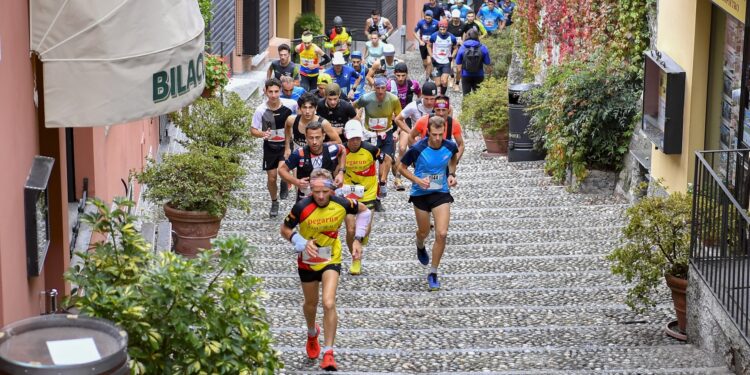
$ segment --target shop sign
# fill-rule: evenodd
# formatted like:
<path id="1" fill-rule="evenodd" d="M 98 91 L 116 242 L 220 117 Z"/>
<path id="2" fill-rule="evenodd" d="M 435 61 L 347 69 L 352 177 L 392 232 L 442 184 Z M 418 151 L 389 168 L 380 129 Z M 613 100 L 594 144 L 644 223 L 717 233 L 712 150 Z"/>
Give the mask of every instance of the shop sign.
<path id="1" fill-rule="evenodd" d="M 745 22 L 746 8 L 746 0 L 712 0 L 715 4 L 724 10 L 735 18 L 744 23 Z"/>

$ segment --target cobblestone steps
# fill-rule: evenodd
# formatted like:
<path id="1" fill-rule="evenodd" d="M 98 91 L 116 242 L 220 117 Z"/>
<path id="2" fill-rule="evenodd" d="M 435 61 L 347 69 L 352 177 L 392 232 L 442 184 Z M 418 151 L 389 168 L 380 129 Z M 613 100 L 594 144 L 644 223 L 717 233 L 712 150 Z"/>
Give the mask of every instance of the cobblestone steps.
<path id="1" fill-rule="evenodd" d="M 386 213 L 375 213 L 372 237 L 366 249 L 362 276 L 347 275 L 350 257 L 344 249 L 342 274 L 339 282 L 337 302 L 339 321 L 335 354 L 341 373 L 575 374 L 728 374 L 721 362 L 688 345 L 664 336 L 662 328 L 675 317 L 668 291 L 663 287 L 654 309 L 638 315 L 624 304 L 626 288 L 610 271 L 605 257 L 619 242 L 627 204 L 616 196 L 572 194 L 545 175 L 542 162 L 508 163 L 506 158 L 483 158 L 483 143 L 473 132 L 466 135 L 466 151 L 458 169 L 459 186 L 451 192 L 454 196 L 447 249 L 440 268 L 442 290 L 431 293 L 426 290 L 426 268 L 416 261 L 414 235 L 416 228 L 412 206 L 408 202 L 408 193 L 391 190 L 383 201 Z M 242 234 L 254 244 L 250 271 L 263 279 L 267 296 L 264 300 L 276 345 L 286 366 L 282 373 L 320 373 L 319 362 L 308 360 L 304 354 L 305 326 L 301 310 L 302 295 L 291 245 L 278 235 L 281 217 L 292 208 L 293 198 L 281 201 L 281 216 L 276 219 L 268 219 L 269 200 L 265 185 L 265 175 L 260 172 L 260 147 L 256 147 L 243 162 L 250 172 L 240 195 L 251 201 L 251 212 L 229 211 L 219 235 Z M 406 58 L 411 67 L 420 71 L 421 63 L 410 55 Z M 461 97 L 450 91 L 452 102 L 459 109 Z M 322 307 L 318 310 L 318 321 L 322 322 Z"/>

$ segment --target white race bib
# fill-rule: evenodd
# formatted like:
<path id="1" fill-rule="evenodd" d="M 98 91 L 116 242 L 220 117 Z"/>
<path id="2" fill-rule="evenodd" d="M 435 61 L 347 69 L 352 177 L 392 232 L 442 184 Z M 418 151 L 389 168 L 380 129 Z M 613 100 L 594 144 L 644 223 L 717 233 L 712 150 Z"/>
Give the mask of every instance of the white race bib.
<path id="1" fill-rule="evenodd" d="M 430 41 L 430 37 L 432 36 L 428 35 L 422 35 L 422 39 L 424 42 L 428 42 Z"/>
<path id="2" fill-rule="evenodd" d="M 323 263 L 330 261 L 332 254 L 332 247 L 318 247 L 318 256 L 313 258 L 308 255 L 307 251 L 302 251 L 302 259 L 303 263 L 309 264 L 313 265 Z"/>
<path id="3" fill-rule="evenodd" d="M 443 182 L 445 177 L 445 173 L 440 173 L 438 174 L 433 174 L 428 176 L 430 180 L 430 184 L 427 190 L 441 190 L 443 187 Z"/>
<path id="4" fill-rule="evenodd" d="M 343 197 L 354 199 L 361 199 L 364 195 L 365 189 L 363 185 L 344 185 L 340 188 L 336 190 L 336 194 Z"/>
<path id="5" fill-rule="evenodd" d="M 370 130 L 378 132 L 381 131 L 386 130 L 388 126 L 388 119 L 386 118 L 369 118 L 368 122 Z"/>
<path id="6" fill-rule="evenodd" d="M 283 142 L 285 139 L 285 134 L 284 129 L 276 129 L 274 130 L 270 130 L 270 135 L 268 139 L 269 142 Z"/>
<path id="7" fill-rule="evenodd" d="M 484 23 L 485 25 L 486 26 L 491 28 L 492 26 L 493 28 L 494 22 L 495 21 L 488 19 L 486 19 Z"/>

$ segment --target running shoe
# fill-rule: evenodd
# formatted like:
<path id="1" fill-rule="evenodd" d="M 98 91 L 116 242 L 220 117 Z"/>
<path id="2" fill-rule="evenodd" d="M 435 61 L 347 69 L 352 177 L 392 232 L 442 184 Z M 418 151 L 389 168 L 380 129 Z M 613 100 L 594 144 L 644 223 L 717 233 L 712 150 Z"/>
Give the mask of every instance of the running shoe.
<path id="1" fill-rule="evenodd" d="M 387 186 L 385 183 L 378 185 L 377 197 L 380 199 L 382 199 L 386 197 L 387 195 Z"/>
<path id="2" fill-rule="evenodd" d="M 277 201 L 272 201 L 269 215 L 271 219 L 272 218 L 276 218 L 278 216 L 279 210 L 279 202 Z"/>
<path id="3" fill-rule="evenodd" d="M 317 359 L 320 354 L 321 348 L 318 341 L 319 336 L 321 331 L 319 326 L 316 322 L 316 336 L 307 336 L 307 340 L 305 348 L 308 358 L 313 359 Z"/>
<path id="4" fill-rule="evenodd" d="M 385 212 L 385 210 L 380 200 L 378 199 L 376 199 L 373 204 L 375 213 L 376 212 Z"/>
<path id="5" fill-rule="evenodd" d="M 337 365 L 334 358 L 334 353 L 333 349 L 330 349 L 324 353 L 320 366 L 323 370 L 330 371 L 337 371 Z"/>
<path id="6" fill-rule="evenodd" d="M 360 275 L 361 273 L 361 259 L 357 260 L 353 260 L 351 265 L 349 269 L 349 273 L 352 275 Z"/>
<path id="7" fill-rule="evenodd" d="M 280 184 L 279 195 L 280 199 L 287 199 L 289 194 L 289 189 L 288 185 L 285 181 L 281 181 Z"/>
<path id="8" fill-rule="evenodd" d="M 404 191 L 405 189 L 401 178 L 399 177 L 398 177 L 394 179 L 394 186 L 397 191 Z"/>
<path id="9" fill-rule="evenodd" d="M 421 248 L 417 247 L 417 257 L 419 261 L 422 265 L 427 265 L 429 262 L 429 256 L 426 250 L 427 249 L 423 247 Z"/>
<path id="10" fill-rule="evenodd" d="M 427 278 L 428 282 L 428 287 L 429 291 L 436 291 L 440 290 L 440 283 L 438 280 L 437 274 L 435 273 L 429 273 Z"/>

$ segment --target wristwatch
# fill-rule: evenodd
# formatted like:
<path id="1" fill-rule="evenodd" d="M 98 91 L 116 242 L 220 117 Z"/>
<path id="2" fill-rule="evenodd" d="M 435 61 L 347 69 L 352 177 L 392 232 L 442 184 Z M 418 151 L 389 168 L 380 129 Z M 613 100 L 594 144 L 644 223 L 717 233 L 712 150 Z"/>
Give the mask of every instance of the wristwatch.
<path id="1" fill-rule="evenodd" d="M 359 236 L 355 236 L 354 239 L 355 240 L 361 243 L 363 242 L 364 238 L 365 237 Z"/>
<path id="2" fill-rule="evenodd" d="M 456 177 L 456 173 L 455 172 L 452 172 L 448 173 L 448 175 L 454 177 L 454 178 Z"/>

